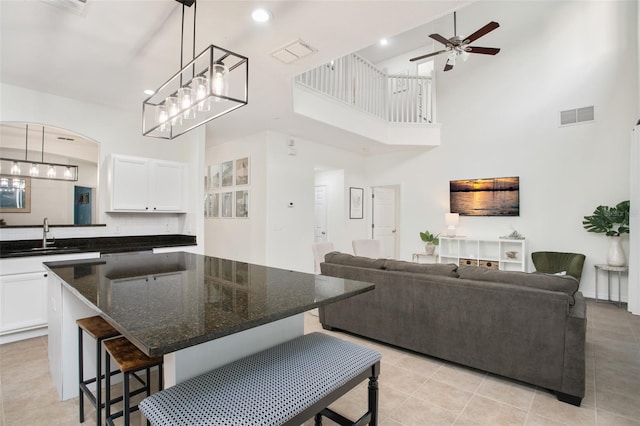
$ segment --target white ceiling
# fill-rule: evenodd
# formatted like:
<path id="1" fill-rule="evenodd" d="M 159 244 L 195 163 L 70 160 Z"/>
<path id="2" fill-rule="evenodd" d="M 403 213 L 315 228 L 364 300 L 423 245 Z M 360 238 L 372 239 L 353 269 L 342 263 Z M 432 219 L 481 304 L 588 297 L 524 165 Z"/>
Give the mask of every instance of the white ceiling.
<path id="1" fill-rule="evenodd" d="M 382 36 L 389 38 L 429 22 L 469 3 L 465 1 L 443 0 L 342 1 L 338 0 L 298 1 L 233 1 L 197 0 L 196 54 L 212 43 L 249 57 L 249 105 L 211 122 L 208 128 L 209 139 L 219 143 L 264 130 L 275 130 L 292 136 L 344 146 L 347 142 L 352 150 L 374 152 L 383 150 L 382 145 L 292 114 L 291 79 L 297 74 L 346 54 L 372 46 L 362 52 L 375 61 L 400 53 L 413 50 L 427 43 L 427 33 L 419 30 L 401 42 L 391 43 L 388 49 L 397 49 L 392 53 L 380 55 L 379 47 L 373 47 Z M 144 89 L 158 87 L 179 70 L 181 5 L 174 0 L 88 0 L 83 11 L 78 13 L 55 4 L 53 0 L 1 0 L 0 8 L 0 81 L 71 98 L 128 109 L 140 115 Z M 291 64 L 284 64 L 271 57 L 270 53 L 299 38 L 318 51 Z M 250 18 L 251 11 L 258 6 L 266 7 L 272 13 L 273 19 L 265 24 L 256 24 Z M 192 10 L 187 8 L 185 30 L 185 61 L 191 58 Z M 54 0 L 59 2 L 77 2 L 77 0 Z"/>

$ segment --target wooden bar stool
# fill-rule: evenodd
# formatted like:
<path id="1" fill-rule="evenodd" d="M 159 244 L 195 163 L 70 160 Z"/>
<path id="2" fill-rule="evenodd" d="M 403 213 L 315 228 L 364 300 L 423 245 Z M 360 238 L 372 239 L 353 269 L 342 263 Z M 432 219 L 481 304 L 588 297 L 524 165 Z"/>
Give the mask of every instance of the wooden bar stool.
<path id="1" fill-rule="evenodd" d="M 121 334 L 100 316 L 94 316 L 77 320 L 78 330 L 78 350 L 79 380 L 79 422 L 84 423 L 84 396 L 86 396 L 96 409 L 96 422 L 97 426 L 101 426 L 101 410 L 104 405 L 102 402 L 102 388 L 101 381 L 107 373 L 103 373 L 102 368 L 102 343 L 105 339 L 109 339 L 120 335 Z M 83 338 L 83 332 L 86 333 L 95 340 L 96 346 L 96 368 L 95 377 L 85 380 L 84 373 Z M 95 395 L 88 387 L 94 382 L 96 386 Z"/>
<path id="2" fill-rule="evenodd" d="M 123 417 L 125 426 L 130 425 L 130 413 L 134 411 L 138 410 L 138 405 L 131 407 L 129 402 L 131 397 L 146 391 L 146 396 L 151 395 L 150 376 L 150 368 L 158 366 L 158 390 L 162 390 L 162 373 L 163 357 L 148 357 L 127 339 L 124 337 L 120 337 L 104 341 L 105 353 L 107 360 L 107 367 L 110 367 L 110 360 L 113 359 L 118 366 L 119 370 L 123 373 L 123 409 L 115 413 L 111 414 L 111 405 L 120 400 L 121 398 L 111 399 L 110 388 L 110 375 L 106 375 L 105 385 L 106 389 L 105 411 L 106 415 L 106 423 L 113 426 L 113 420 L 119 417 Z M 131 392 L 129 383 L 131 376 L 143 386 Z M 142 380 L 136 373 L 144 369 L 146 372 L 146 380 Z"/>

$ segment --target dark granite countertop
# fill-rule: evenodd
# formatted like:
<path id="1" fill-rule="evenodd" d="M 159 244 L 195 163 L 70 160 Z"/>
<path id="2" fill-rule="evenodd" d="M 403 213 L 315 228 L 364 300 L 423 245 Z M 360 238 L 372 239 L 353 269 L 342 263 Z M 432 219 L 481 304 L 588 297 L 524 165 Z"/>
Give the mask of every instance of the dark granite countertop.
<path id="1" fill-rule="evenodd" d="M 81 253 L 86 252 L 115 253 L 151 250 L 155 248 L 196 245 L 196 236 L 168 234 L 168 235 L 123 236 L 111 237 L 75 238 L 57 239 L 46 249 L 42 249 L 42 240 L 27 240 L 5 241 L 0 242 L 0 258 L 8 258 L 57 254 Z"/>
<path id="2" fill-rule="evenodd" d="M 297 272 L 188 253 L 177 252 L 162 254 L 123 254 L 88 260 L 53 262 L 45 263 L 46 267 L 61 279 L 69 290 L 88 304 L 95 306 L 112 325 L 149 356 L 158 356 L 295 315 L 302 312 L 374 289 L 374 284 Z"/>

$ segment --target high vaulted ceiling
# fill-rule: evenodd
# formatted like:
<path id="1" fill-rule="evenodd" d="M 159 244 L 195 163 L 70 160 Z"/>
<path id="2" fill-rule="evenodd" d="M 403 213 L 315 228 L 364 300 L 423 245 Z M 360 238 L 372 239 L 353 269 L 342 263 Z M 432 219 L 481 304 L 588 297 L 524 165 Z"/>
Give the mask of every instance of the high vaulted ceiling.
<path id="1" fill-rule="evenodd" d="M 211 43 L 250 57 L 249 105 L 210 123 L 207 137 L 219 143 L 263 130 L 273 130 L 310 140 L 345 138 L 344 134 L 308 119 L 293 115 L 291 94 L 292 76 L 341 56 L 373 45 L 382 37 L 391 37 L 431 21 L 465 5 L 468 1 L 400 1 L 329 1 L 239 1 L 197 0 L 196 54 Z M 181 5 L 174 0 L 87 0 L 82 12 L 75 12 L 59 4 L 79 2 L 74 0 L 1 0 L 0 8 L 0 82 L 11 84 L 84 101 L 118 107 L 140 114 L 145 89 L 156 89 L 179 69 Z M 271 53 L 299 38 L 318 51 L 289 65 L 272 58 Z M 187 8 L 185 28 L 185 62 L 191 58 L 192 10 Z M 258 6 L 268 8 L 273 19 L 264 25 L 251 21 L 251 11 Z M 371 142 L 355 136 L 348 136 L 355 149 L 370 149 Z M 413 45 L 402 43 L 403 52 L 414 49 L 426 42 L 426 34 Z"/>

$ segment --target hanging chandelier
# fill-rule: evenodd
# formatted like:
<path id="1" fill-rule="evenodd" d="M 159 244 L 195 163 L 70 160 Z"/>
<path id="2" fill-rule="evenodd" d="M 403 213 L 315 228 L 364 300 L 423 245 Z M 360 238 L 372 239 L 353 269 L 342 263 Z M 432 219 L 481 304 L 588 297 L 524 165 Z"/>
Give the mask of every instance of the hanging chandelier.
<path id="1" fill-rule="evenodd" d="M 28 140 L 29 126 L 27 123 L 25 138 L 25 156 L 24 160 L 5 158 L 0 158 L 0 172 L 3 174 L 9 174 L 18 177 L 29 177 L 39 179 L 70 181 L 78 181 L 78 166 L 74 165 L 54 163 L 44 161 L 44 141 L 45 129 L 43 125 L 42 130 L 41 161 L 34 161 L 28 160 Z"/>
<path id="2" fill-rule="evenodd" d="M 172 139 L 201 125 L 248 104 L 248 58 L 214 45 L 210 45 L 196 57 L 195 51 L 196 17 L 196 0 L 175 0 L 182 4 L 182 19 L 180 65 L 181 69 L 143 102 L 143 136 Z M 193 43 L 192 60 L 183 67 L 184 27 L 185 7 L 193 7 Z"/>

